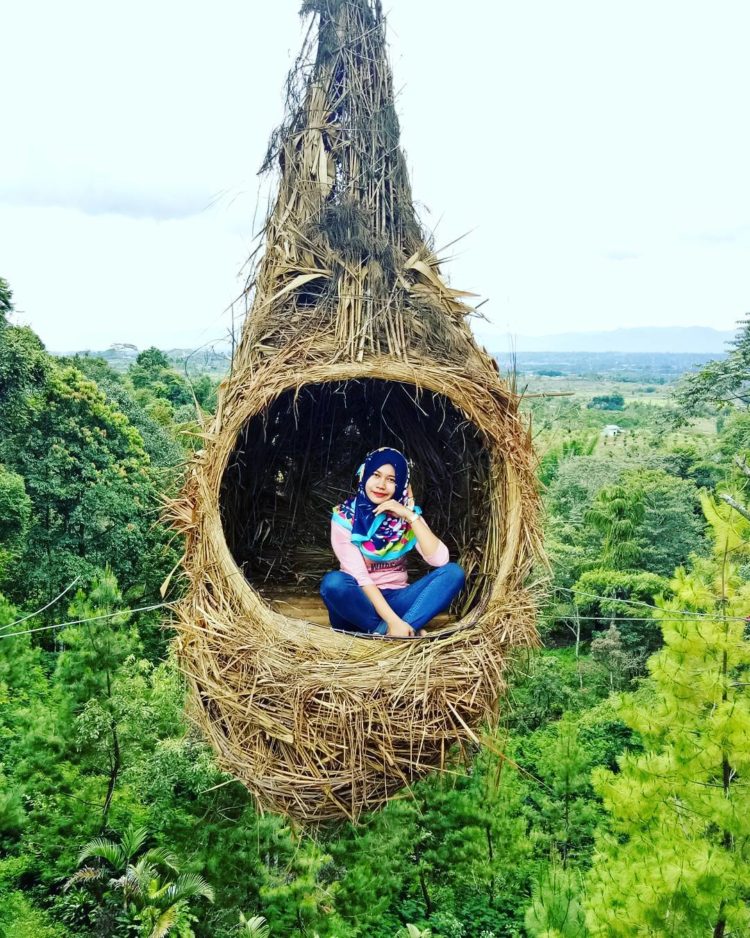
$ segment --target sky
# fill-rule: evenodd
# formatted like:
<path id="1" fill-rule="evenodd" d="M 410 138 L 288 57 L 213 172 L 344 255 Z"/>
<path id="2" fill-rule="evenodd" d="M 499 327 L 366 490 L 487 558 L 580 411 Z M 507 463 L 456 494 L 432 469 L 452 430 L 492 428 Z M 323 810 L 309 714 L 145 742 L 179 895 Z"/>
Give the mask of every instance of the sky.
<path id="1" fill-rule="evenodd" d="M 708 326 L 729 330 L 750 308 L 750 124 L 748 120 L 750 5 L 744 0 L 523 0 L 384 0 L 402 136 L 420 216 L 439 246 L 462 236 L 445 268 L 451 284 L 488 299 L 472 328 L 491 350 L 507 350 L 512 336 L 650 326 Z M 230 304 L 242 292 L 244 269 L 270 193 L 258 174 L 270 132 L 283 118 L 283 81 L 305 34 L 297 0 L 158 0 L 95 0 L 1 0 L 3 44 L 0 66 L 3 141 L 0 147 L 0 274 L 11 283 L 20 321 L 32 326 L 52 351 L 103 349 L 117 342 L 173 348 L 225 342 L 233 323 Z"/>

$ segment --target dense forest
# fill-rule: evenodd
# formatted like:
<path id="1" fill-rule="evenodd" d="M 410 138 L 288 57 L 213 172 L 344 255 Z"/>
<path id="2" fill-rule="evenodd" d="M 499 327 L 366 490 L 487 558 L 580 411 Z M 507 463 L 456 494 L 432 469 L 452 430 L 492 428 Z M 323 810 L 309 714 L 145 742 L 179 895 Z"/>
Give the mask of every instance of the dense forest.
<path id="1" fill-rule="evenodd" d="M 189 452 L 200 445 L 198 415 L 215 407 L 216 375 L 181 374 L 158 349 L 143 350 L 124 371 L 95 356 L 54 358 L 31 329 L 14 325 L 12 289 L 0 279 L 0 934 L 21 938 L 85 936 L 318 936 L 322 938 L 584 938 L 588 936 L 750 936 L 750 648 L 745 631 L 750 608 L 750 324 L 744 323 L 730 355 L 660 387 L 614 386 L 590 376 L 565 397 L 558 375 L 530 377 L 527 407 L 537 441 L 548 564 L 538 568 L 540 651 L 513 660 L 499 726 L 485 731 L 484 745 L 360 822 L 304 831 L 282 817 L 258 813 L 245 789 L 217 769 L 210 750 L 187 724 L 183 711 L 184 690 L 160 586 L 178 561 L 181 549 L 160 521 L 161 500 L 176 487 Z"/>

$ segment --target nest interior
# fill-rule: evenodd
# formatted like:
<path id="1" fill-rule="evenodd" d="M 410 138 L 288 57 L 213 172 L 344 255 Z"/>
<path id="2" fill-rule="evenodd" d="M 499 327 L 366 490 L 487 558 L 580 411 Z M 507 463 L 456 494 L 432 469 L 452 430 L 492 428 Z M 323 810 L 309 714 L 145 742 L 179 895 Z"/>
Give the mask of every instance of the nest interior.
<path id="1" fill-rule="evenodd" d="M 480 591 L 478 572 L 487 536 L 487 492 L 489 481 L 489 459 L 483 434 L 445 394 L 422 390 L 408 383 L 379 379 L 322 382 L 283 392 L 242 427 L 223 473 L 220 497 L 221 518 L 227 544 L 237 565 L 261 595 L 287 588 L 314 593 L 324 573 L 337 565 L 330 546 L 329 524 L 331 509 L 354 491 L 354 472 L 368 450 L 390 445 L 406 453 L 412 462 L 412 489 L 431 526 L 467 572 L 467 585 L 456 613 L 465 614 Z M 418 576 L 421 562 L 414 551 L 409 556 L 411 573 Z"/>

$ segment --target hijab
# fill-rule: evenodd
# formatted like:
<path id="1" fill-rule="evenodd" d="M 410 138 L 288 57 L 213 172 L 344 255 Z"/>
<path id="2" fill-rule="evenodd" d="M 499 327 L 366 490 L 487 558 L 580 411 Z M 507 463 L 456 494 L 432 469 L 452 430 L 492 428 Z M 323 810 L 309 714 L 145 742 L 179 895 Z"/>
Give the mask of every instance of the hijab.
<path id="1" fill-rule="evenodd" d="M 394 499 L 404 506 L 408 505 L 409 469 L 406 458 L 400 451 L 387 447 L 382 447 L 367 454 L 356 475 L 358 482 L 356 493 L 333 509 L 332 520 L 351 531 L 351 539 L 365 557 L 376 562 L 384 562 L 398 559 L 416 546 L 416 538 L 407 520 L 385 512 L 375 515 L 374 511 L 377 506 L 366 494 L 365 484 L 372 474 L 383 465 L 390 464 L 394 467 L 396 479 Z"/>

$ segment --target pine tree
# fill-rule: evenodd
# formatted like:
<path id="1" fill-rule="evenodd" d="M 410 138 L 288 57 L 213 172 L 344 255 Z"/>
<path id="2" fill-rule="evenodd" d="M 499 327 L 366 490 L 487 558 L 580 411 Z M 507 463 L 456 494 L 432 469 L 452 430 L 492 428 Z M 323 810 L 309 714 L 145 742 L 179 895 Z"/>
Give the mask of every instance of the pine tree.
<path id="1" fill-rule="evenodd" d="M 525 919 L 525 927 L 531 938 L 584 938 L 588 935 L 584 919 L 584 912 L 579 900 L 580 888 L 580 875 L 571 870 L 567 870 L 557 863 L 553 863 L 544 873 L 534 885 L 531 905 L 527 911 Z"/>
<path id="2" fill-rule="evenodd" d="M 674 598 L 662 604 L 660 617 L 666 646 L 648 661 L 652 680 L 640 693 L 623 699 L 621 711 L 627 722 L 642 735 L 645 752 L 621 757 L 619 773 L 596 771 L 594 783 L 611 815 L 611 829 L 599 836 L 588 888 L 588 924 L 593 936 L 631 936 L 635 935 L 726 938 L 750 933 L 750 775 L 750 645 L 745 636 L 745 620 L 750 604 L 750 586 L 737 575 L 737 559 L 747 552 L 747 523 L 727 507 L 704 500 L 704 508 L 715 535 L 714 559 L 697 562 L 693 573 L 680 572 L 673 582 Z"/>

